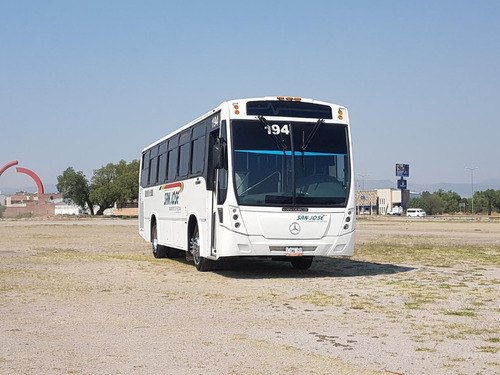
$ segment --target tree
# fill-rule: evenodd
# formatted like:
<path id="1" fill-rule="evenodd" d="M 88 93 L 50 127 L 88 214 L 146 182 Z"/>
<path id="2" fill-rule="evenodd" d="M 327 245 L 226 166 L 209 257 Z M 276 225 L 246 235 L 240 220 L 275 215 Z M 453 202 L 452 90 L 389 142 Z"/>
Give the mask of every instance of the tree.
<path id="1" fill-rule="evenodd" d="M 438 191 L 432 194 L 439 197 L 441 201 L 441 207 L 442 213 L 453 214 L 459 211 L 459 203 L 461 199 L 459 194 L 450 190 L 446 192 L 440 188 Z"/>
<path id="2" fill-rule="evenodd" d="M 126 202 L 137 199 L 138 195 L 138 187 L 139 165 L 138 160 L 134 160 L 128 165 L 123 159 L 117 164 L 109 163 L 99 169 L 94 171 L 90 188 L 90 198 L 99 208 L 95 215 L 102 215 L 106 209 L 114 207 L 115 202 L 119 208 Z"/>
<path id="3" fill-rule="evenodd" d="M 82 171 L 76 172 L 72 167 L 68 167 L 63 173 L 63 174 L 57 177 L 58 182 L 56 186 L 59 192 L 62 193 L 65 200 L 70 200 L 84 209 L 87 207 L 92 215 L 94 215 L 93 204 L 90 198 L 90 190 L 89 183 Z"/>
<path id="4" fill-rule="evenodd" d="M 3 217 L 3 212 L 5 211 L 6 207 L 0 204 L 0 218 Z"/>
<path id="5" fill-rule="evenodd" d="M 116 182 L 117 186 L 120 191 L 120 195 L 116 203 L 118 208 L 122 208 L 125 203 L 134 201 L 138 199 L 139 185 L 139 166 L 140 168 L 139 160 L 136 159 L 128 164 L 124 163 L 122 159 L 119 164 L 117 170 L 117 177 Z"/>
<path id="6" fill-rule="evenodd" d="M 500 210 L 500 191 L 496 191 L 492 189 L 488 189 L 488 190 L 474 193 L 474 198 L 475 208 L 476 212 L 486 211 L 488 215 L 491 215 L 494 208 L 495 209 Z"/>
<path id="7" fill-rule="evenodd" d="M 420 198 L 414 198 L 409 201 L 406 207 L 409 208 L 422 208 L 429 215 L 437 214 L 438 213 L 442 213 L 443 201 L 440 195 L 435 193 L 431 193 L 427 191 L 424 191 Z"/>

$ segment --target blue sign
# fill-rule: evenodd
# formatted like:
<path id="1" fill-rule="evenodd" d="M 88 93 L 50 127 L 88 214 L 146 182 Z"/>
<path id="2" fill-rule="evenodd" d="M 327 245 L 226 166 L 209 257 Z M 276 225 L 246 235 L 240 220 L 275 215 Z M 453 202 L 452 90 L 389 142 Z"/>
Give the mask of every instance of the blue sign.
<path id="1" fill-rule="evenodd" d="M 397 185 L 398 189 L 403 189 L 403 190 L 407 189 L 407 180 L 401 179 L 399 180 L 397 180 Z"/>
<path id="2" fill-rule="evenodd" d="M 396 176 L 401 177 L 409 177 L 409 164 L 396 164 Z"/>

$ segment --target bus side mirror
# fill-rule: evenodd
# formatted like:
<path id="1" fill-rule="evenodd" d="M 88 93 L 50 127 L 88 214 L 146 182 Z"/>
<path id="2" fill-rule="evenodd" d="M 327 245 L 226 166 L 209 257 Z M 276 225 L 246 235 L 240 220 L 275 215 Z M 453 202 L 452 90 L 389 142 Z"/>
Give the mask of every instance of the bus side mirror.
<path id="1" fill-rule="evenodd" d="M 224 143 L 226 142 L 221 138 L 217 138 L 214 144 L 213 149 L 213 165 L 215 169 L 225 169 L 226 165 L 226 158 L 225 151 L 226 149 Z"/>

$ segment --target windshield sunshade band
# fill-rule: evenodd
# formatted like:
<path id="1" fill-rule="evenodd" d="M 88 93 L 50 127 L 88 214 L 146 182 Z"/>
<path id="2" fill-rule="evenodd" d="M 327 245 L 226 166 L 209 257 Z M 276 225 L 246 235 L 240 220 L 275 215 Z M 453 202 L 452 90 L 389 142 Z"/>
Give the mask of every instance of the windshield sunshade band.
<path id="1" fill-rule="evenodd" d="M 233 150 L 236 152 L 249 153 L 260 154 L 281 155 L 285 154 L 287 156 L 291 156 L 293 152 L 289 151 L 269 150 Z M 302 151 L 295 151 L 293 156 L 303 156 L 301 155 L 308 156 L 346 156 L 346 154 L 336 153 L 329 153 Z"/>

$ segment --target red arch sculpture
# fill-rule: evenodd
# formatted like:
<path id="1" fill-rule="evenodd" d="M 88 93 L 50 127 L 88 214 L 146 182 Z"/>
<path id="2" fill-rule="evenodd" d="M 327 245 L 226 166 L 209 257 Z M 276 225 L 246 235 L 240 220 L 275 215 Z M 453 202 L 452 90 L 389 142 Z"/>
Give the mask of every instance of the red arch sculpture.
<path id="1" fill-rule="evenodd" d="M 28 175 L 34 180 L 37 185 L 39 195 L 44 194 L 44 188 L 41 180 L 37 174 L 30 170 L 25 168 L 19 167 L 17 167 L 16 170 L 19 173 L 23 173 Z M 13 166 L 18 164 L 18 160 L 14 160 L 4 165 L 0 170 L 0 176 L 9 168 Z"/>
<path id="2" fill-rule="evenodd" d="M 3 173 L 4 171 L 13 166 L 18 164 L 18 162 L 19 161 L 15 160 L 13 161 L 12 161 L 4 165 L 0 170 L 0 177 Z"/>
<path id="3" fill-rule="evenodd" d="M 30 170 L 25 168 L 17 167 L 16 170 L 19 173 L 24 173 L 28 175 L 33 178 L 33 179 L 36 183 L 38 188 L 38 193 L 39 195 L 44 194 L 44 190 L 42 182 L 40 178 L 39 178 L 37 174 Z"/>

